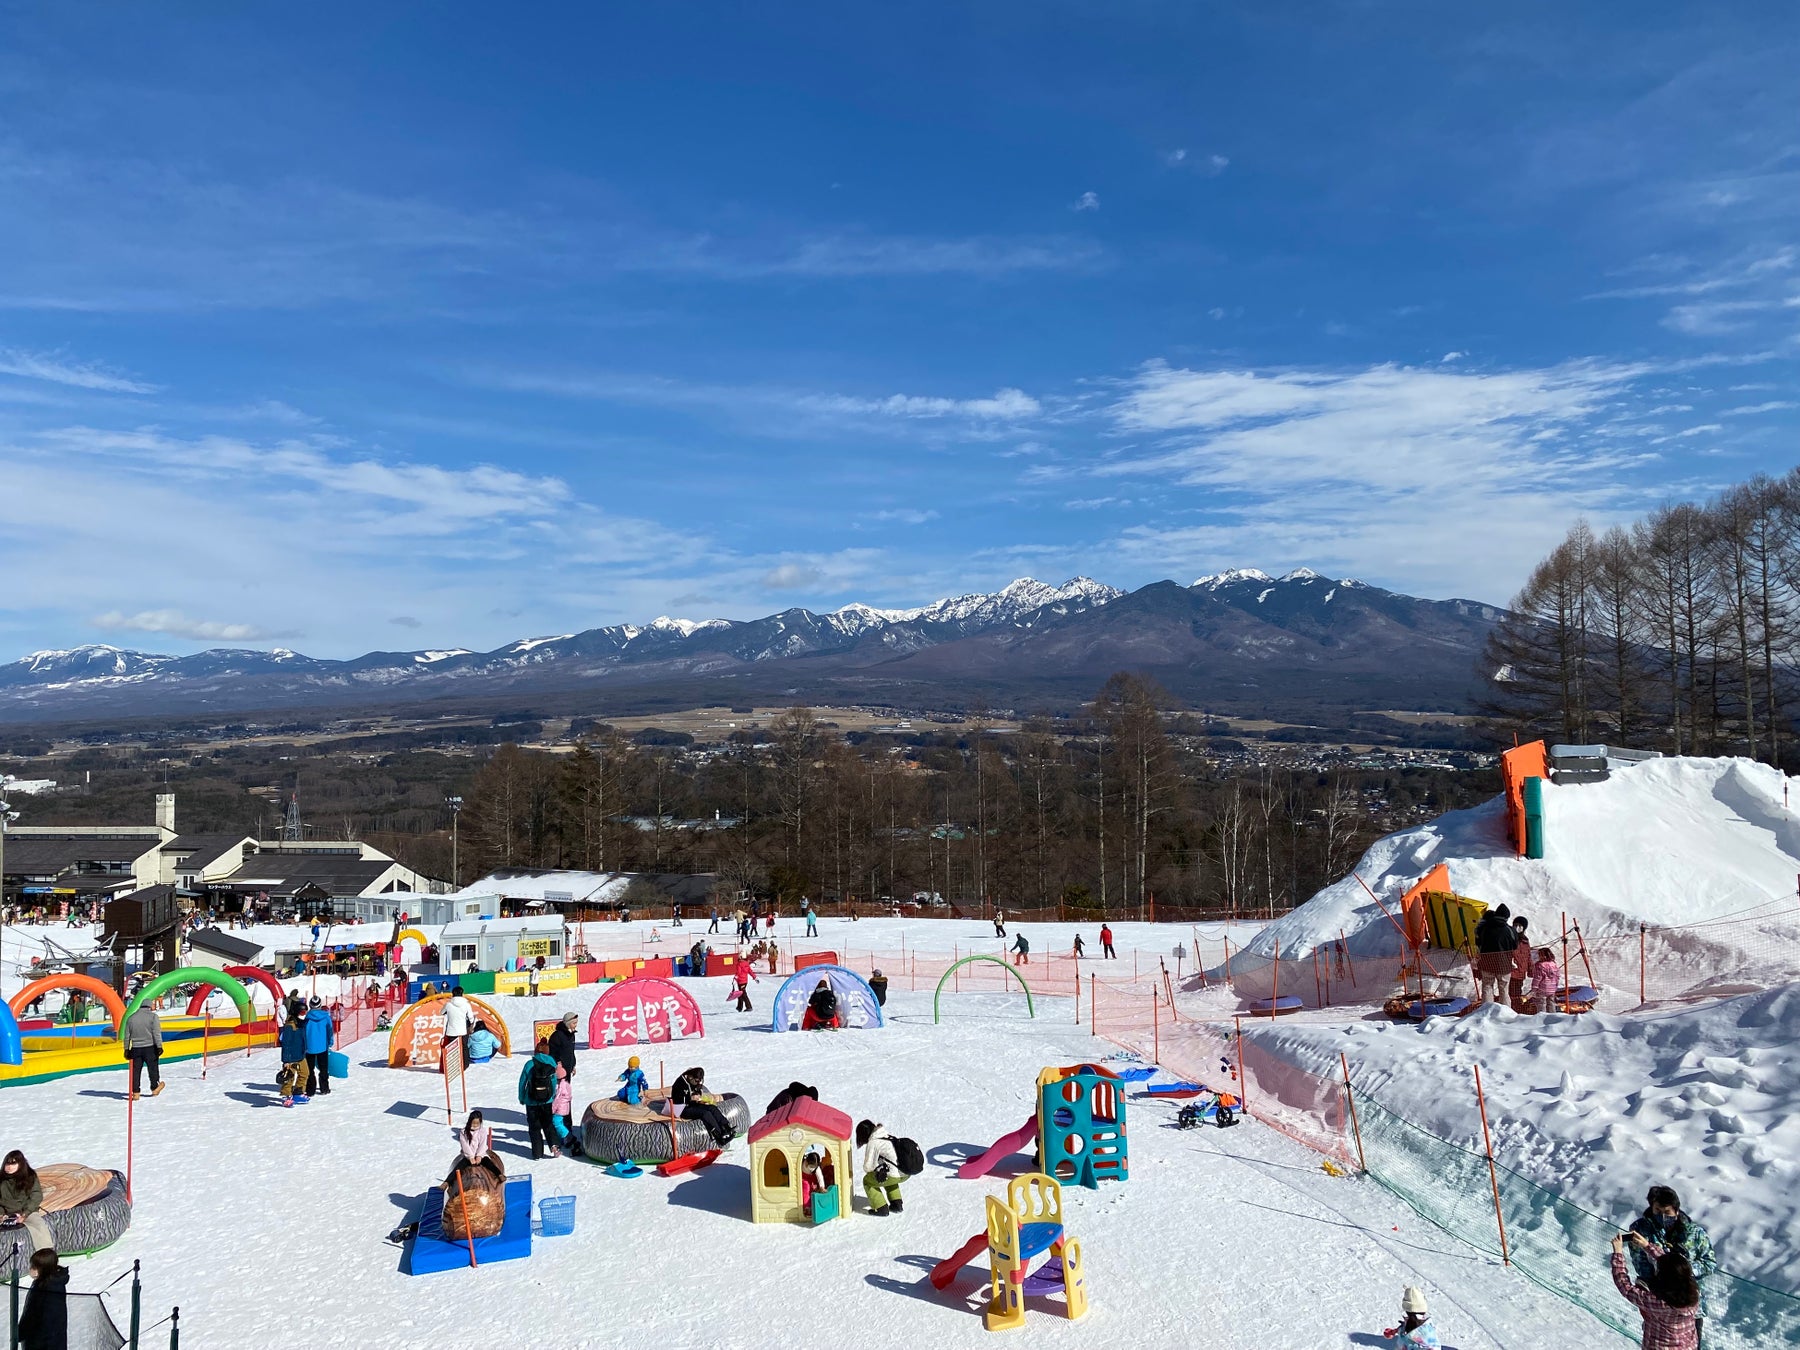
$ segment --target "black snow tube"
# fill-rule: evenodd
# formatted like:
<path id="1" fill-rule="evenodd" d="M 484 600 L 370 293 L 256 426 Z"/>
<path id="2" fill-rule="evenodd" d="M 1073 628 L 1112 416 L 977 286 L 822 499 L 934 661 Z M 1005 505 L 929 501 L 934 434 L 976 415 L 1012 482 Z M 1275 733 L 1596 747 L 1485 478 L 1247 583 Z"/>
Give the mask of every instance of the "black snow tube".
<path id="1" fill-rule="evenodd" d="M 104 1188 L 96 1195 L 70 1207 L 44 1212 L 60 1254 L 66 1256 L 90 1253 L 108 1246 L 122 1236 L 131 1222 L 131 1206 L 126 1196 L 125 1178 L 121 1172 L 114 1170 L 108 1173 Z"/>
<path id="2" fill-rule="evenodd" d="M 637 1110 L 614 1113 L 595 1109 L 618 1105 L 608 1101 L 591 1104 L 582 1122 L 583 1149 L 589 1158 L 604 1164 L 628 1159 L 642 1164 L 667 1162 L 676 1157 L 705 1151 L 715 1146 L 702 1121 L 651 1117 L 651 1113 Z M 751 1121 L 746 1102 L 736 1093 L 724 1093 L 719 1106 L 739 1134 L 748 1130 Z"/>

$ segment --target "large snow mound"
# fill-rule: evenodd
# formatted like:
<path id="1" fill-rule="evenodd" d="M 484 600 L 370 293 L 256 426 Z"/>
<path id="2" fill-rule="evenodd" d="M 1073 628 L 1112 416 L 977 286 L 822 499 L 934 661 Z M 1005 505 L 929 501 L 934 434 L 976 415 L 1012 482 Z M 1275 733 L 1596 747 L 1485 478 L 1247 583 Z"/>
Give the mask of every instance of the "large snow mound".
<path id="1" fill-rule="evenodd" d="M 1800 868 L 1800 826 L 1785 808 L 1786 776 L 1769 766 L 1742 758 L 1667 758 L 1615 769 L 1607 782 L 1545 787 L 1545 859 L 1520 858 L 1507 839 L 1504 800 L 1499 798 L 1384 837 L 1371 846 L 1354 871 L 1263 931 L 1247 948 L 1259 954 L 1303 958 L 1318 945 L 1345 937 L 1352 952 L 1363 955 L 1399 954 L 1401 934 L 1370 895 L 1371 889 L 1397 917 L 1399 898 L 1437 863 L 1446 863 L 1455 891 L 1532 918 L 1534 935 L 1547 942 L 1557 933 L 1563 913 L 1592 939 L 1638 932 L 1640 925 L 1673 926 L 1722 919 L 1793 897 Z"/>

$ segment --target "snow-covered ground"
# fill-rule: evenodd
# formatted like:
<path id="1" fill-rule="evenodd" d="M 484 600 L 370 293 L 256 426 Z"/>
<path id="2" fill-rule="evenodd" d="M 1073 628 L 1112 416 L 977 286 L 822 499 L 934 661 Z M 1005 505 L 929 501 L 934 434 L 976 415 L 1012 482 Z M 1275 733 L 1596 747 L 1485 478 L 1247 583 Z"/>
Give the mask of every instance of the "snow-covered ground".
<path id="1" fill-rule="evenodd" d="M 908 1187 L 905 1215 L 878 1219 L 862 1213 L 818 1230 L 750 1224 L 744 1144 L 690 1178 L 621 1180 L 573 1159 L 529 1162 L 515 1088 L 518 1061 L 474 1066 L 469 1100 L 490 1112 L 513 1171 L 531 1170 L 538 1193 L 578 1196 L 575 1234 L 536 1240 L 530 1260 L 417 1278 L 399 1274 L 400 1252 L 382 1239 L 441 1175 L 454 1151 L 437 1076 L 382 1067 L 380 1037 L 352 1046 L 353 1074 L 327 1098 L 285 1111 L 274 1104 L 272 1056 L 171 1067 L 163 1096 L 137 1104 L 134 1226 L 114 1248 L 76 1264 L 74 1288 L 96 1289 L 141 1257 L 150 1319 L 178 1302 L 190 1343 L 219 1346 L 269 1338 L 310 1347 L 541 1345 L 787 1347 L 834 1337 L 872 1345 L 983 1346 L 984 1261 L 939 1295 L 926 1272 L 982 1225 L 982 1199 L 1002 1184 L 954 1179 L 950 1162 L 991 1142 L 1027 1116 L 1036 1070 L 1111 1050 L 1071 1023 L 1068 1000 L 1050 999 L 1032 1022 L 1015 997 L 963 994 L 934 1027 L 928 994 L 894 993 L 887 1029 L 830 1035 L 770 1034 L 762 1013 L 724 1012 L 726 981 L 704 982 L 705 1038 L 644 1053 L 651 1073 L 703 1063 L 719 1088 L 741 1092 L 756 1110 L 792 1078 L 819 1085 L 825 1101 L 918 1138 L 933 1161 Z M 1040 1304 L 1031 1311 L 1032 1343 L 1321 1348 L 1370 1344 L 1410 1282 L 1428 1289 L 1448 1343 L 1466 1350 L 1568 1344 L 1583 1315 L 1429 1225 L 1369 1181 L 1327 1175 L 1316 1156 L 1253 1122 L 1232 1130 L 1176 1131 L 1172 1103 L 1131 1103 L 1131 1181 L 1096 1192 L 1067 1191 L 1069 1230 L 1084 1242 L 1092 1313 L 1074 1327 Z M 124 1164 L 123 1074 L 90 1075 L 0 1092 L 0 1136 L 35 1160 Z M 496 1000 L 521 1041 L 534 1018 L 587 1007 L 594 989 L 534 1000 Z M 577 1103 L 605 1093 L 624 1064 L 624 1051 L 581 1051 Z M 1603 1329 L 1580 1326 L 1583 1345 L 1617 1344 Z M 769 983 L 752 988 L 767 1007 Z"/>

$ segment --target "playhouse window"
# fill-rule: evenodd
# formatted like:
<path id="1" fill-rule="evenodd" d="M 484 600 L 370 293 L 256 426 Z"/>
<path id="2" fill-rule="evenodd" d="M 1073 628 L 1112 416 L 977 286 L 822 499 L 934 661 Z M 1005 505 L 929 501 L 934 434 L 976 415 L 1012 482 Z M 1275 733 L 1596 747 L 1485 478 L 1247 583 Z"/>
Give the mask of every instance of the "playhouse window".
<path id="1" fill-rule="evenodd" d="M 765 1157 L 763 1168 L 763 1185 L 767 1190 L 787 1190 L 791 1185 L 789 1164 L 786 1154 L 780 1150 L 771 1150 Z"/>
<path id="2" fill-rule="evenodd" d="M 1091 1099 L 1091 1117 L 1097 1121 L 1111 1121 L 1116 1119 L 1116 1111 L 1115 1096 L 1112 1084 L 1101 1081 L 1094 1086 Z"/>

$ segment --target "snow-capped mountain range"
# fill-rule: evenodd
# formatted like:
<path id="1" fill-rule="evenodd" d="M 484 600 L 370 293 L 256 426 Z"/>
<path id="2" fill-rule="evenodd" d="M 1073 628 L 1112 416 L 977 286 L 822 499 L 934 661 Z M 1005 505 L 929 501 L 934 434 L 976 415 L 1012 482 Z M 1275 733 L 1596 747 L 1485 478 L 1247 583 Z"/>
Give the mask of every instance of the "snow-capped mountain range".
<path id="1" fill-rule="evenodd" d="M 1398 650 L 1425 642 L 1441 658 L 1454 649 L 1457 681 L 1498 611 L 1472 602 L 1418 600 L 1302 568 L 1279 577 L 1247 568 L 1200 578 L 1187 588 L 1163 581 L 1130 593 L 1083 576 L 1055 586 L 1024 577 L 994 593 L 969 593 L 902 610 L 851 604 L 823 614 L 798 607 L 751 621 L 671 618 L 520 639 L 486 653 L 455 647 L 320 660 L 291 650 L 213 649 L 180 657 L 96 644 L 30 655 L 0 667 L 0 720 L 304 706 L 581 690 L 612 693 L 628 686 L 650 702 L 650 686 L 700 699 L 698 685 L 735 680 L 703 697 L 733 700 L 754 694 L 924 705 L 950 685 L 969 687 L 994 706 L 1020 705 L 1065 679 L 1071 694 L 1097 673 L 1141 666 L 1174 687 L 1216 677 L 1215 662 L 1226 662 L 1226 683 L 1265 683 L 1285 663 L 1350 667 L 1383 639 L 1382 664 L 1397 665 Z"/>

